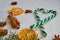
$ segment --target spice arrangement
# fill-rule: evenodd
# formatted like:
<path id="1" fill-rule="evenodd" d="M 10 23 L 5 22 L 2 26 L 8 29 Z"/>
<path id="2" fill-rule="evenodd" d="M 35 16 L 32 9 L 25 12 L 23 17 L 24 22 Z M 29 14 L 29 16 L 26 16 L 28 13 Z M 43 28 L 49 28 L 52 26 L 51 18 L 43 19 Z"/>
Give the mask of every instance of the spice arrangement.
<path id="1" fill-rule="evenodd" d="M 7 19 L 8 17 L 8 22 L 9 22 L 13 30 L 14 29 L 20 29 L 20 25 L 21 25 L 17 18 L 15 16 L 21 15 L 25 13 L 25 14 L 30 13 L 34 13 L 34 15 L 37 21 L 38 22 L 29 26 L 31 28 L 26 28 L 19 31 L 18 34 L 17 34 L 10 32 L 9 36 L 4 39 L 5 40 L 41 40 L 37 38 L 37 34 L 36 33 L 34 29 L 33 31 L 34 26 L 36 29 L 36 27 L 40 27 L 42 36 L 40 37 L 42 38 L 47 36 L 48 35 L 46 31 L 45 32 L 44 23 L 45 23 L 49 21 L 55 17 L 56 17 L 57 13 L 56 11 L 52 10 L 46 10 L 43 8 L 38 8 L 34 10 L 36 11 L 32 12 L 32 10 L 28 9 L 30 10 L 25 10 L 25 11 L 21 8 L 15 7 L 13 7 L 9 9 Z M 46 17 L 48 18 L 41 19 L 39 15 L 38 17 L 38 12 L 41 12 L 45 14 L 50 14 L 51 13 L 53 15 Z M 8 30 L 6 29 L 0 29 L 0 37 L 5 36 L 8 34 Z M 0 27 L 4 27 L 6 24 L 6 22 L 0 22 Z M 60 40 L 59 35 L 57 37 L 55 34 L 55 39 L 52 40 Z M 11 2 L 11 5 L 17 5 L 17 2 Z"/>
<path id="2" fill-rule="evenodd" d="M 52 40 L 60 40 L 60 35 L 53 35 L 56 37 Z"/>

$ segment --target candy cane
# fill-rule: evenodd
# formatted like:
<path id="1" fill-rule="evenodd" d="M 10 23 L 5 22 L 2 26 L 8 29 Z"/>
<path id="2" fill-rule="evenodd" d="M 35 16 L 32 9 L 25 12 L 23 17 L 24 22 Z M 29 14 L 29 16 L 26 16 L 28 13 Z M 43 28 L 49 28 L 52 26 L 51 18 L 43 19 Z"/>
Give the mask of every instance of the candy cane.
<path id="1" fill-rule="evenodd" d="M 37 23 L 30 26 L 31 29 L 34 27 L 40 26 L 44 37 L 48 36 L 47 35 L 47 34 L 44 30 L 43 24 L 48 21 L 54 18 L 55 16 L 56 18 L 56 13 L 58 12 L 51 10 L 47 11 L 49 10 L 45 11 L 45 9 L 41 8 L 42 9 L 38 8 L 37 8 L 34 13 L 35 16 L 38 22 Z M 41 11 L 44 13 L 48 13 L 46 14 L 50 13 L 54 14 L 42 20 L 41 21 L 39 15 L 38 17 L 38 12 Z"/>
<path id="2" fill-rule="evenodd" d="M 46 31 L 44 29 L 43 24 L 41 24 L 38 26 L 42 29 L 41 30 L 43 37 L 46 37 L 47 35 Z M 37 21 L 41 21 L 40 17 L 38 15 L 39 10 L 40 12 L 39 8 L 36 10 L 35 10 L 34 14 Z M 40 9 L 43 10 L 45 9 Z"/>

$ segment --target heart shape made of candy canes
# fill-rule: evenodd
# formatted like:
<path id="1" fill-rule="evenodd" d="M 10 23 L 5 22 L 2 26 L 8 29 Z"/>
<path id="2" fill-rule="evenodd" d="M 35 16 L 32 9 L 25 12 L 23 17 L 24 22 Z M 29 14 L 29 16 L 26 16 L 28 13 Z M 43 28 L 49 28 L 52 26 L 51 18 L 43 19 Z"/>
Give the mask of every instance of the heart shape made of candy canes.
<path id="1" fill-rule="evenodd" d="M 44 37 L 48 36 L 47 35 L 47 34 L 44 30 L 45 28 L 43 26 L 44 23 L 54 18 L 55 16 L 56 18 L 56 13 L 58 12 L 51 10 L 44 11 L 46 10 L 42 8 L 37 8 L 34 13 L 35 16 L 38 22 L 37 23 L 30 26 L 31 29 L 33 29 L 33 27 L 38 27 L 39 26 L 40 27 Z M 41 20 L 39 16 L 38 17 L 38 12 L 39 12 L 42 11 L 44 13 L 48 13 L 46 14 L 52 13 L 52 15 L 47 17 L 48 18 L 45 18 Z"/>

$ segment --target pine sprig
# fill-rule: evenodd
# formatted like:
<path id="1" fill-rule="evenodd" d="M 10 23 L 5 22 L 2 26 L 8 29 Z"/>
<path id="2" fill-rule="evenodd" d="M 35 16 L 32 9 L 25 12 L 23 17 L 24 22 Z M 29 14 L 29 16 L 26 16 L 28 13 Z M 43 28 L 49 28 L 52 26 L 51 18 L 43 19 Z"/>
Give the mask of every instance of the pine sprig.
<path id="1" fill-rule="evenodd" d="M 16 35 L 18 34 L 12 33 L 10 34 L 8 34 L 10 35 L 3 40 L 19 40 L 18 36 Z"/>
<path id="2" fill-rule="evenodd" d="M 0 37 L 4 36 L 3 35 L 2 31 L 1 33 L 0 31 Z"/>

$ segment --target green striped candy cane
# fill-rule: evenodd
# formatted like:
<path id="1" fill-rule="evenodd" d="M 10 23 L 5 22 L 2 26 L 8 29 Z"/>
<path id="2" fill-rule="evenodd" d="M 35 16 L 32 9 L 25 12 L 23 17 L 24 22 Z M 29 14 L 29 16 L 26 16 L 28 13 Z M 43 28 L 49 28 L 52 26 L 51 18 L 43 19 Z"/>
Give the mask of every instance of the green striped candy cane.
<path id="1" fill-rule="evenodd" d="M 45 9 L 40 9 L 39 11 L 39 7 L 37 10 L 35 10 L 34 14 L 37 21 L 41 21 L 40 16 L 39 18 L 38 13 L 40 10 L 44 10 Z M 42 29 L 41 30 L 43 37 L 46 37 L 47 35 L 46 31 L 44 29 L 46 28 L 44 28 L 42 23 L 38 26 Z"/>
<path id="2" fill-rule="evenodd" d="M 40 21 L 40 17 L 38 16 L 38 12 L 41 11 L 44 13 L 48 13 L 46 14 L 52 13 L 52 15 L 46 18 L 41 20 L 42 22 L 42 24 L 54 18 L 55 16 L 56 18 L 56 13 L 58 12 L 51 10 L 44 11 L 46 10 L 42 8 L 40 9 L 41 8 L 37 8 L 34 13 L 35 13 L 36 18 L 39 22 Z"/>
<path id="3" fill-rule="evenodd" d="M 48 21 L 54 18 L 55 16 L 56 18 L 56 13 L 58 12 L 51 10 L 44 11 L 46 10 L 42 8 L 37 8 L 34 13 L 35 16 L 38 22 L 37 23 L 30 26 L 31 30 L 33 27 L 38 27 L 38 25 L 41 29 L 44 37 L 48 36 L 47 35 L 47 34 L 44 30 L 43 24 Z M 46 18 L 41 20 L 39 16 L 38 17 L 38 12 L 40 12 L 40 11 L 47 14 L 52 13 L 52 15 Z"/>

